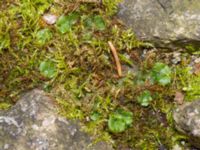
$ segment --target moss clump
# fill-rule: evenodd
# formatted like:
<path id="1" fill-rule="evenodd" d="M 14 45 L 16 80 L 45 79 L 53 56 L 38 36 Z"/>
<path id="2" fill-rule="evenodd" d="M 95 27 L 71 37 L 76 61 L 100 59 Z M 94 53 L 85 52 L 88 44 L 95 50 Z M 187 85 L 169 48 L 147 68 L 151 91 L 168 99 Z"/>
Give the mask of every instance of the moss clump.
<path id="1" fill-rule="evenodd" d="M 139 57 L 143 48 L 148 48 L 149 44 L 137 40 L 131 30 L 126 30 L 121 23 L 112 16 L 116 11 L 118 0 L 103 0 L 103 5 L 88 3 L 62 0 L 58 1 L 44 1 L 39 0 L 35 1 L 21 0 L 23 1 L 14 0 L 16 1 L 8 1 L 4 4 L 0 5 L 1 16 L 0 25 L 0 90 L 1 102 L 0 109 L 8 108 L 9 104 L 14 104 L 21 92 L 32 88 L 39 87 L 52 94 L 55 98 L 60 106 L 59 112 L 64 116 L 72 119 L 76 118 L 80 119 L 83 124 L 83 129 L 97 136 L 96 141 L 104 139 L 112 142 L 116 148 L 125 147 L 129 147 L 137 149 L 157 149 L 163 145 L 169 149 L 183 138 L 176 133 L 173 129 L 171 114 L 174 105 L 171 100 L 175 88 L 170 85 L 164 86 L 151 83 L 149 73 L 158 59 L 151 56 L 145 58 Z M 133 116 L 133 121 L 131 127 L 121 133 L 110 133 L 107 125 L 109 116 L 119 108 L 132 112 Z M 111 41 L 117 49 L 123 71 L 123 78 L 117 77 L 115 63 L 107 41 Z M 145 90 L 151 91 L 153 100 L 149 103 L 149 107 L 141 107 L 137 101 L 137 96 Z M 47 25 L 42 19 L 43 13 L 51 13 L 65 18 L 60 18 L 55 25 Z M 47 60 L 54 63 L 52 67 L 40 68 L 41 63 Z"/>
<path id="2" fill-rule="evenodd" d="M 1 103 L 0 104 L 0 110 L 6 110 L 10 108 L 11 106 L 11 104 L 3 102 Z"/>
<path id="3" fill-rule="evenodd" d="M 175 78 L 177 79 L 176 82 L 176 84 L 177 88 L 185 94 L 185 100 L 190 101 L 196 100 L 200 98 L 200 86 L 199 88 L 200 80 L 200 76 L 193 73 L 193 68 L 186 65 L 183 66 L 180 66 L 176 68 Z"/>

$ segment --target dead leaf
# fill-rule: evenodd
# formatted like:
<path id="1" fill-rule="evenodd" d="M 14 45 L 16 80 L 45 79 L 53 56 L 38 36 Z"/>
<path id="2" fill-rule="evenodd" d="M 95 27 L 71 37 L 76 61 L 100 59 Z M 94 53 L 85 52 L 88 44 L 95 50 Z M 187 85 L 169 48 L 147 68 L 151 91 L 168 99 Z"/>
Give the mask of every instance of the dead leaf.
<path id="1" fill-rule="evenodd" d="M 179 91 L 178 90 L 175 94 L 175 96 L 174 100 L 177 104 L 182 105 L 184 100 L 184 96 L 185 97 L 183 93 Z"/>
<path id="2" fill-rule="evenodd" d="M 142 59 L 141 61 L 140 54 L 137 52 L 139 51 L 132 51 L 130 55 L 131 58 L 135 61 L 139 63 L 141 63 Z"/>

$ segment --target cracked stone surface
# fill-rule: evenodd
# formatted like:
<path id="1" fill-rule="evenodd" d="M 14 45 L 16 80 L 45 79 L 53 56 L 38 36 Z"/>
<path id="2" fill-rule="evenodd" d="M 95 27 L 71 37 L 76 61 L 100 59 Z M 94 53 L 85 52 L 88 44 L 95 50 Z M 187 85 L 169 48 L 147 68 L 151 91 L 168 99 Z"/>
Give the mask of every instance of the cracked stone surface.
<path id="1" fill-rule="evenodd" d="M 184 47 L 189 44 L 193 44 L 195 46 L 199 46 L 200 38 L 200 0 L 122 0 L 124 1 L 120 4 L 118 16 L 128 27 L 132 28 L 138 38 L 147 41 L 154 42 L 155 46 L 162 47 L 170 48 L 179 47 Z"/>
<path id="2" fill-rule="evenodd" d="M 183 133 L 187 135 L 190 139 L 190 142 L 195 146 L 198 148 L 200 148 L 200 100 L 198 100 L 193 102 L 192 102 L 184 104 L 184 105 L 178 107 L 174 112 L 173 117 L 175 121 L 175 125 L 177 129 L 178 130 Z"/>
<path id="3" fill-rule="evenodd" d="M 24 94 L 17 103 L 17 104 L 7 111 L 0 111 L 0 150 L 112 150 L 112 146 L 104 142 L 100 142 L 94 145 L 90 146 L 92 143 L 92 137 L 81 131 L 79 126 L 77 122 L 73 122 L 61 117 L 57 115 L 56 106 L 51 98 L 42 91 L 36 89 L 31 91 Z"/>

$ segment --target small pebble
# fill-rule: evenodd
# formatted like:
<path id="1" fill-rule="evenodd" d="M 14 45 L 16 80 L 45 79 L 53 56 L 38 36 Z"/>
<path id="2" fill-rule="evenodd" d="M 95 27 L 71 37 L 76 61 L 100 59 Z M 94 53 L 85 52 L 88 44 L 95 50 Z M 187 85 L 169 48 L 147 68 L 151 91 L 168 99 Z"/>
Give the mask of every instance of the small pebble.
<path id="1" fill-rule="evenodd" d="M 52 14 L 45 14 L 43 17 L 43 19 L 46 23 L 50 25 L 54 24 L 57 20 L 57 16 Z"/>
<path id="2" fill-rule="evenodd" d="M 181 53 L 177 52 L 174 52 L 173 54 L 172 63 L 174 64 L 178 64 L 181 60 Z"/>
<path id="3" fill-rule="evenodd" d="M 197 58 L 193 61 L 196 63 L 200 63 L 200 58 Z"/>
<path id="4" fill-rule="evenodd" d="M 4 147 L 5 150 L 9 148 L 9 144 L 5 144 Z"/>
<path id="5" fill-rule="evenodd" d="M 182 148 L 177 144 L 173 146 L 175 147 L 172 148 L 172 150 L 182 150 Z"/>

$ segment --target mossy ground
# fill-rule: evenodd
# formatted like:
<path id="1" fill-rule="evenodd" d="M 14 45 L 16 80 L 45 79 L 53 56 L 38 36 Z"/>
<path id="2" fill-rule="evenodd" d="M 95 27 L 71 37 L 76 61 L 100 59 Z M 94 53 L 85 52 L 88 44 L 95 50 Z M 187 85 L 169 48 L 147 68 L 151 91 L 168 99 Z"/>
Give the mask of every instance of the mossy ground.
<path id="1" fill-rule="evenodd" d="M 80 119 L 85 130 L 96 136 L 96 140 L 106 140 L 113 143 L 116 149 L 131 148 L 152 150 L 165 148 L 170 149 L 176 144 L 180 144 L 180 142 L 186 138 L 176 132 L 173 125 L 172 115 L 172 111 L 175 105 L 173 98 L 176 90 L 181 90 L 185 86 L 186 98 L 191 100 L 195 98 L 199 98 L 199 88 L 200 78 L 189 73 L 184 67 L 187 66 L 187 61 L 182 61 L 181 67 L 171 67 L 174 71 L 173 77 L 173 81 L 170 86 L 163 87 L 163 86 L 149 84 L 145 76 L 152 67 L 154 63 L 161 60 L 161 55 L 153 52 L 142 57 L 143 50 L 150 50 L 149 44 L 138 41 L 130 30 L 126 30 L 122 24 L 112 15 L 115 13 L 117 0 L 104 0 L 102 4 L 97 4 L 77 1 L 51 0 L 46 1 L 40 0 L 4 0 L 0 2 L 0 103 L 0 109 L 7 109 L 18 100 L 20 93 L 33 88 L 41 88 L 50 93 L 55 98 L 59 105 L 61 115 L 74 119 Z M 133 112 L 133 122 L 132 127 L 128 128 L 125 132 L 118 134 L 113 134 L 109 132 L 107 125 L 109 114 L 118 108 L 123 108 Z M 62 34 L 58 31 L 55 25 L 47 25 L 42 19 L 43 13 L 51 13 L 58 16 L 76 11 L 78 15 L 78 21 L 74 24 L 69 32 Z M 52 79 L 45 78 L 39 70 L 40 63 L 46 60 L 55 61 L 57 72 L 56 76 Z M 154 93 L 153 100 L 149 107 L 143 107 L 138 104 L 136 98 L 139 93 L 147 89 Z M 115 64 L 112 54 L 108 45 L 108 41 L 111 41 L 117 49 L 119 54 L 123 72 L 123 77 L 119 78 L 117 75 Z M 101 30 L 85 25 L 84 21 L 94 15 L 102 16 L 105 24 L 105 29 Z M 43 45 L 38 45 L 36 40 L 36 35 L 39 30 L 47 28 L 53 33 L 53 37 Z M 97 120 L 92 120 L 91 116 L 98 111 L 99 117 Z"/>

